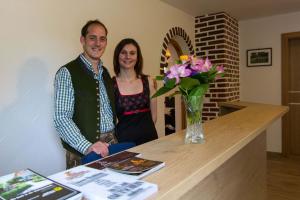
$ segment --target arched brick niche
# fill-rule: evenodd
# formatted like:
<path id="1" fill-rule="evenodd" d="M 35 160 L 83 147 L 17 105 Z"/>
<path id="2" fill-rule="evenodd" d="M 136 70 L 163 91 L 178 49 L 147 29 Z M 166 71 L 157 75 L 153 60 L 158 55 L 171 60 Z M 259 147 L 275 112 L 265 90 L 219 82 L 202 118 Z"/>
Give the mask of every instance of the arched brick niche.
<path id="1" fill-rule="evenodd" d="M 174 27 L 170 29 L 164 38 L 163 41 L 161 56 L 160 70 L 160 74 L 163 74 L 164 70 L 163 70 L 167 65 L 167 59 L 165 55 L 169 43 L 173 41 L 176 36 L 179 36 L 183 38 L 183 39 L 186 43 L 188 47 L 190 56 L 191 55 L 194 55 L 194 50 L 191 39 L 190 38 L 183 28 L 179 27 Z"/>
<path id="2" fill-rule="evenodd" d="M 170 62 L 166 56 L 166 51 L 169 50 L 168 47 L 172 46 L 176 53 L 172 52 L 172 55 L 174 59 L 183 54 L 187 54 L 194 55 L 194 49 L 190 38 L 183 28 L 179 27 L 173 27 L 167 32 L 163 40 L 160 63 L 160 74 L 164 74 L 164 67 L 167 67 Z M 165 108 L 160 110 L 164 111 L 165 129 L 165 134 L 167 135 L 175 132 L 175 126 L 176 130 L 180 130 L 185 127 L 186 122 L 185 121 L 185 112 L 182 111 L 183 105 L 181 99 L 182 98 L 174 97 L 169 98 L 165 97 L 164 100 L 164 104 Z"/>

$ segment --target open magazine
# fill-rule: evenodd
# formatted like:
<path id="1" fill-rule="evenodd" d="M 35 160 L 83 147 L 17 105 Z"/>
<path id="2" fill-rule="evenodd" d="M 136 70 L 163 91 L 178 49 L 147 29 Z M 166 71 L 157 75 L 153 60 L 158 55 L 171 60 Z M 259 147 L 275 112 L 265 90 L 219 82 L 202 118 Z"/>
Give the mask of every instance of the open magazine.
<path id="1" fill-rule="evenodd" d="M 60 184 L 53 181 L 36 173 L 29 169 L 26 169 L 0 177 L 0 199 L 5 200 L 18 199 L 22 200 L 29 199 L 54 200 L 60 199 L 61 200 L 67 199 L 70 200 L 77 200 L 81 199 L 82 195 L 79 191 L 73 189 Z"/>
<path id="2" fill-rule="evenodd" d="M 108 199 L 121 200 L 141 200 L 146 198 L 155 193 L 158 189 L 157 185 L 143 181 L 118 173 L 114 173 L 104 169 L 103 170 L 99 170 L 82 165 L 77 167 L 55 174 L 49 177 L 54 180 L 77 190 L 82 191 L 84 198 L 91 200 L 104 200 Z"/>
<path id="3" fill-rule="evenodd" d="M 86 166 L 97 169 L 103 169 L 105 168 L 112 171 L 129 175 L 137 179 L 140 179 L 160 169 L 165 166 L 165 163 L 161 161 L 157 161 L 141 158 L 139 153 L 132 152 L 126 151 L 124 151 L 119 153 L 93 162 L 86 165 Z"/>

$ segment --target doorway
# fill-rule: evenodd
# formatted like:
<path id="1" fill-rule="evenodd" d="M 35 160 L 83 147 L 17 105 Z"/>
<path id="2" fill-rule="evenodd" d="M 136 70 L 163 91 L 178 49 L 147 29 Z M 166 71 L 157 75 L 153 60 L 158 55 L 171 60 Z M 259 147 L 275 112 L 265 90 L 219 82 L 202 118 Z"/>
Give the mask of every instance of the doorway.
<path id="1" fill-rule="evenodd" d="M 300 106 L 300 42 L 300 32 L 290 33 L 282 34 L 282 104 L 288 106 L 290 110 L 283 118 L 282 123 L 282 153 L 286 156 L 300 156 Z"/>
<path id="2" fill-rule="evenodd" d="M 172 97 L 165 96 L 165 113 L 164 115 L 165 119 L 165 135 L 168 135 L 186 128 L 186 123 L 184 104 L 182 100 L 180 95 L 176 95 Z M 167 53 L 166 59 L 167 57 L 167 66 L 169 67 L 174 65 L 181 55 L 188 55 L 189 51 L 185 50 L 186 45 L 182 38 L 178 36 L 174 36 L 170 41 L 167 46 L 166 55 Z M 173 93 L 176 89 L 171 90 L 167 95 Z"/>

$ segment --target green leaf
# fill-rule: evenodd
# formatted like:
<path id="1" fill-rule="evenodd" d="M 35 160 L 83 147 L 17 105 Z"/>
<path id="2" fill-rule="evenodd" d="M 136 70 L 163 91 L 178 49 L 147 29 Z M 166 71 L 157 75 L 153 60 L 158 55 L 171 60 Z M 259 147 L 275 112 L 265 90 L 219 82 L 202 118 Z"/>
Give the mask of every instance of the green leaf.
<path id="1" fill-rule="evenodd" d="M 167 79 L 167 80 L 164 87 L 166 87 L 172 89 L 176 86 L 176 79 L 174 78 L 170 79 Z"/>
<path id="2" fill-rule="evenodd" d="M 202 84 L 209 83 L 209 72 L 201 72 L 203 73 L 199 73 L 191 77 L 191 78 L 196 79 Z"/>
<path id="3" fill-rule="evenodd" d="M 200 85 L 200 84 L 199 80 L 193 78 L 187 77 L 183 78 L 182 77 L 180 84 L 180 88 L 184 89 L 185 90 L 190 90 L 199 85 Z"/>
<path id="4" fill-rule="evenodd" d="M 156 76 L 156 78 L 154 79 L 159 80 L 164 80 L 164 76 Z"/>
<path id="5" fill-rule="evenodd" d="M 182 64 L 182 61 L 181 60 L 177 60 L 176 59 L 175 64 Z"/>
<path id="6" fill-rule="evenodd" d="M 188 99 L 188 104 L 191 110 L 196 111 L 197 111 L 201 110 L 201 103 L 203 100 L 203 96 L 189 96 Z"/>
<path id="7" fill-rule="evenodd" d="M 201 84 L 201 85 L 193 89 L 192 90 L 188 96 L 187 95 L 187 100 L 189 105 L 192 110 L 196 111 L 201 109 L 200 105 L 201 103 L 199 102 L 203 101 L 204 96 L 208 89 L 209 85 L 207 84 Z"/>
<path id="8" fill-rule="evenodd" d="M 192 90 L 189 95 L 190 96 L 202 96 L 207 92 L 209 85 L 210 84 L 202 84 Z"/>
<path id="9" fill-rule="evenodd" d="M 165 86 L 162 87 L 158 90 L 157 91 L 151 98 L 154 98 L 164 94 L 168 92 L 174 88 L 169 88 Z"/>
<path id="10" fill-rule="evenodd" d="M 215 72 L 211 72 L 208 78 L 209 83 L 214 81 L 217 73 L 217 71 L 213 71 Z"/>
<path id="11" fill-rule="evenodd" d="M 181 94 L 185 96 L 189 95 L 188 94 L 188 91 L 183 89 L 180 87 L 178 87 L 180 91 Z"/>

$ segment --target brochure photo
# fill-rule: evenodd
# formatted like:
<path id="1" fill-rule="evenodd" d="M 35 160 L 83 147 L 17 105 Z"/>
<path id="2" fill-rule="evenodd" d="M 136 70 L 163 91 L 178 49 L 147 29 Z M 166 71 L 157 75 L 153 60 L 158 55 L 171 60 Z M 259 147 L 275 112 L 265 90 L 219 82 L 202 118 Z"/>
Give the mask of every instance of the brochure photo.
<path id="1" fill-rule="evenodd" d="M 13 199 L 37 199 L 48 200 L 61 199 L 59 200 L 68 199 L 80 199 L 82 195 L 79 191 L 69 188 L 54 182 L 28 169 L 26 169 L 0 177 L 0 199 L 6 200 Z"/>
<path id="2" fill-rule="evenodd" d="M 108 166 L 108 168 L 124 173 L 133 174 L 140 174 L 151 169 L 155 167 L 163 164 L 163 162 L 159 161 L 150 160 L 137 157 L 133 157 L 126 160 L 117 163 L 111 164 L 113 165 Z"/>
<path id="3" fill-rule="evenodd" d="M 93 162 L 89 164 L 86 165 L 89 167 L 90 167 L 101 170 L 115 163 L 117 163 L 128 159 L 129 158 L 141 155 L 138 153 L 126 151 L 122 151 L 122 152 L 115 154 L 112 155 L 101 159 Z"/>

